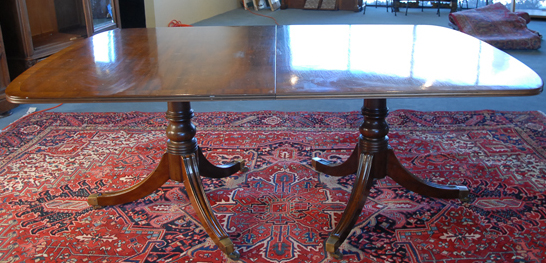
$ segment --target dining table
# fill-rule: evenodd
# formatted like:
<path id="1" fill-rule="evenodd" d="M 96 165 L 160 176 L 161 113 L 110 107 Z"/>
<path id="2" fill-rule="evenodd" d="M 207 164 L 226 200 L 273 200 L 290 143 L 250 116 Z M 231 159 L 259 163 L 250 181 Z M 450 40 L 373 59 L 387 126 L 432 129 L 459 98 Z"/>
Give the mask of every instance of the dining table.
<path id="1" fill-rule="evenodd" d="M 124 190 L 91 194 L 88 198 L 89 205 L 98 208 L 131 202 L 151 194 L 170 179 L 183 183 L 200 222 L 214 243 L 231 259 L 239 259 L 241 255 L 215 215 L 202 184 L 201 177 L 226 178 L 238 172 L 247 172 L 244 159 L 221 165 L 215 165 L 208 161 L 195 138 L 197 130 L 192 121 L 194 114 L 190 102 L 215 101 L 288 100 L 314 100 L 318 108 L 324 99 L 363 99 L 362 121 L 352 154 L 344 162 L 337 163 L 317 158 L 310 160 L 317 172 L 340 177 L 355 174 L 351 195 L 341 218 L 325 242 L 327 252 L 337 259 L 343 256 L 339 248 L 351 231 L 357 221 L 374 181 L 388 176 L 402 186 L 416 193 L 436 198 L 465 199 L 470 191 L 465 185 L 439 185 L 419 178 L 401 164 L 389 143 L 388 109 L 386 100 L 396 98 L 531 96 L 539 94 L 543 88 L 543 81 L 536 72 L 507 53 L 471 36 L 446 27 L 423 25 L 284 25 L 280 26 L 204 26 L 200 27 L 115 29 L 80 40 L 31 67 L 11 82 L 6 91 L 7 99 L 13 103 L 92 103 L 167 102 L 166 150 L 158 165 L 144 180 Z"/>

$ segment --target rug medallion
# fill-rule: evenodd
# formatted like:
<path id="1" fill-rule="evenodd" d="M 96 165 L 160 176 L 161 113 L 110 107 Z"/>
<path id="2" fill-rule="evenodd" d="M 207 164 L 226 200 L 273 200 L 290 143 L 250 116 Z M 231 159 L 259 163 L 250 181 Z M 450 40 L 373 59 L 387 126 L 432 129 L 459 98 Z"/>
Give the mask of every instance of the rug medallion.
<path id="1" fill-rule="evenodd" d="M 203 178 L 207 195 L 218 218 L 239 250 L 242 262 L 540 262 L 546 258 L 546 117 L 539 112 L 422 112 L 403 110 L 389 113 L 390 143 L 404 166 L 421 178 L 441 184 L 465 185 L 471 190 L 468 202 L 430 198 L 410 192 L 387 178 L 376 182 L 354 229 L 340 249 L 345 254 L 341 261 L 334 260 L 326 254 L 324 240 L 339 221 L 349 197 L 354 176 L 337 178 L 318 173 L 311 168 L 311 158 L 318 157 L 338 162 L 347 159 L 356 143 L 362 118 L 359 112 L 284 112 L 264 111 L 241 113 L 197 113 L 193 121 L 198 131 L 196 137 L 206 156 L 213 164 L 224 164 L 242 157 L 251 171 L 222 179 Z M 200 225 L 182 184 L 170 181 L 151 195 L 132 203 L 93 210 L 87 203 L 87 196 L 92 193 L 124 189 L 140 181 L 154 169 L 166 148 L 165 129 L 166 121 L 162 113 L 44 113 L 21 120 L 0 135 L 0 219 L 0 262 L 228 262 Z"/>

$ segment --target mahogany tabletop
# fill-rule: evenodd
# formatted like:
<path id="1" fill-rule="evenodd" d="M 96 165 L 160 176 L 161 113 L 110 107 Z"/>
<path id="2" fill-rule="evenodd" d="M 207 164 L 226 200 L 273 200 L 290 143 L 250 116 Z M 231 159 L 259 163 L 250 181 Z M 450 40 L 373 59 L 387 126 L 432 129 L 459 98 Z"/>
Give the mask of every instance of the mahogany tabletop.
<path id="1" fill-rule="evenodd" d="M 92 36 L 68 47 L 30 68 L 14 80 L 8 88 L 9 100 L 17 103 L 99 102 L 164 101 L 184 101 L 226 99 L 273 99 L 275 95 L 275 27 L 185 27 L 187 28 L 117 29 Z"/>
<path id="2" fill-rule="evenodd" d="M 292 25 L 286 26 L 204 27 L 127 29 L 108 31 L 80 41 L 40 62 L 16 78 L 5 90 L 9 101 L 17 103 L 168 101 L 339 98 L 387 98 L 455 96 L 509 96 L 534 95 L 542 92 L 543 82 L 534 71 L 516 59 L 484 42 L 449 28 L 420 25 Z"/>
<path id="3" fill-rule="evenodd" d="M 503 96 L 534 95 L 542 91 L 543 83 L 540 77 L 532 70 L 521 62 L 504 52 L 482 41 L 463 33 L 444 27 L 425 25 L 313 25 L 299 26 L 282 26 L 278 29 L 277 66 L 277 98 L 353 98 L 357 97 L 368 98 L 436 97 Z"/>

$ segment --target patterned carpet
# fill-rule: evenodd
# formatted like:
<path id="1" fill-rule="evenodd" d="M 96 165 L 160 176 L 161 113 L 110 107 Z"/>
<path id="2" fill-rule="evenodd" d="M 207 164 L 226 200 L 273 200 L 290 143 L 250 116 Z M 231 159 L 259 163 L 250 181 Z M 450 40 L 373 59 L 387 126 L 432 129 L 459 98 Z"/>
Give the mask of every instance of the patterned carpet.
<path id="1" fill-rule="evenodd" d="M 86 198 L 90 193 L 123 189 L 138 182 L 154 169 L 165 149 L 163 113 L 44 113 L 21 120 L 0 136 L 0 262 L 227 262 L 226 256 L 219 252 L 198 221 L 182 184 L 170 181 L 153 194 L 134 203 L 94 210 L 87 205 Z M 469 202 L 442 200 L 420 196 L 402 188 L 388 178 L 376 182 L 355 228 L 341 248 L 344 262 L 542 262 L 546 256 L 546 117 L 538 112 L 433 112 L 393 111 L 388 118 L 391 128 L 390 141 L 402 163 L 417 175 L 437 183 L 465 185 L 471 190 Z M 218 113 L 197 113 L 194 121 L 198 130 L 197 138 L 209 160 L 217 164 L 240 158 L 245 159 L 251 171 L 224 179 L 203 179 L 209 199 L 218 218 L 241 253 L 241 262 L 337 262 L 325 254 L 324 240 L 339 220 L 350 193 L 353 176 L 338 178 L 316 173 L 310 166 L 311 158 L 317 156 L 335 161 L 347 158 L 355 145 L 361 120 L 359 112 L 340 113 L 282 112 L 260 111 L 234 114 Z"/>
<path id="2" fill-rule="evenodd" d="M 506 50 L 523 49 L 538 49 L 541 47 L 542 37 L 540 33 L 529 29 L 526 25 L 532 20 L 527 12 L 512 12 L 501 2 L 496 3 L 473 9 L 469 9 L 462 11 L 449 14 L 449 21 L 456 26 L 456 28 L 462 32 L 475 37 L 490 44 L 495 47 Z"/>

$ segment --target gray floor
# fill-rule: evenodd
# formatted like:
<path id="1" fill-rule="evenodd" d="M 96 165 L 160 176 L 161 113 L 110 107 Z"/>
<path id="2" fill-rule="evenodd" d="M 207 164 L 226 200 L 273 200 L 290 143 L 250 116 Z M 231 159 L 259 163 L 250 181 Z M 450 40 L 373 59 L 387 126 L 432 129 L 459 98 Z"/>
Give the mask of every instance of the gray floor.
<path id="1" fill-rule="evenodd" d="M 365 14 L 347 11 L 328 11 L 288 9 L 273 12 L 264 10 L 258 13 L 274 17 L 280 25 L 291 24 L 423 24 L 443 26 L 448 27 L 448 9 L 442 9 L 440 18 L 433 9 L 425 9 L 423 13 L 420 9 L 410 9 L 407 17 L 400 13 L 396 16 L 392 13 L 387 13 L 385 7 L 368 7 Z M 389 110 L 404 109 L 409 109 L 425 111 L 462 111 L 487 109 L 509 111 L 523 111 L 538 110 L 546 113 L 546 92 L 540 95 L 529 97 L 468 98 L 393 99 L 389 100 Z M 362 105 L 362 100 L 295 100 L 293 101 L 236 101 L 194 102 L 192 106 L 196 112 L 221 111 L 246 111 L 267 110 L 290 111 L 352 111 L 359 110 Z M 97 103 L 95 104 L 65 104 L 53 110 L 57 112 L 124 112 L 128 111 L 161 112 L 166 110 L 166 103 Z M 237 9 L 199 22 L 193 25 L 200 26 L 227 25 L 275 25 L 274 21 L 269 18 L 254 15 L 242 9 Z M 539 49 L 531 51 L 506 51 L 527 65 L 538 73 L 542 79 L 546 79 L 546 54 Z M 29 104 L 17 107 L 11 116 L 0 119 L 0 129 L 5 127 L 25 114 L 30 107 L 36 107 L 39 111 L 56 105 L 52 104 Z M 546 20 L 533 20 L 527 27 L 546 35 Z M 457 74 L 457 68 L 448 68 L 453 74 Z M 446 50 L 446 52 L 464 52 L 464 50 Z M 379 50 L 373 52 L 388 52 L 388 50 Z"/>

